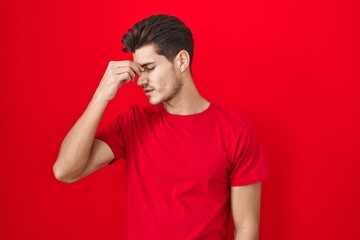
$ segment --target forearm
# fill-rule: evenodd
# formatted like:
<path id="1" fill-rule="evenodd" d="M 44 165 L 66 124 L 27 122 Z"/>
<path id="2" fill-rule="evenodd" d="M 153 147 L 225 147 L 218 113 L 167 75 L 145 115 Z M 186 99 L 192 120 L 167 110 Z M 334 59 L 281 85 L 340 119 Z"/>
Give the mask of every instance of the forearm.
<path id="1" fill-rule="evenodd" d="M 82 115 L 66 136 L 62 143 L 58 158 L 53 167 L 54 173 L 57 179 L 67 182 L 71 182 L 82 174 L 88 163 L 94 141 L 95 134 L 108 102 L 113 99 L 118 90 L 124 82 L 128 82 L 134 79 L 136 74 L 141 75 L 141 71 L 145 71 L 139 64 L 129 61 L 110 61 L 102 79 L 93 97 L 88 106 Z"/>
<path id="2" fill-rule="evenodd" d="M 88 161 L 94 139 L 97 128 L 107 105 L 107 101 L 103 101 L 96 93 L 82 115 L 71 129 L 63 140 L 57 160 L 54 165 L 54 172 L 56 177 L 65 181 L 74 177 L 81 173 L 86 166 Z"/>
<path id="3" fill-rule="evenodd" d="M 234 229 L 234 240 L 258 240 L 259 236 L 258 232 L 258 228 L 254 227 L 253 228 L 249 227 L 248 228 L 244 228 Z"/>

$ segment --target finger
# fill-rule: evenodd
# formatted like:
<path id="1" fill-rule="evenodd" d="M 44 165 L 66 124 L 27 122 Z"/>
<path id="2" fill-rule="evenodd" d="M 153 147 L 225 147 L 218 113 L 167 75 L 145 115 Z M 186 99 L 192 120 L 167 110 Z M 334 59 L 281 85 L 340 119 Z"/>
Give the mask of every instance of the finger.
<path id="1" fill-rule="evenodd" d="M 131 78 L 130 80 L 133 80 L 134 79 L 136 75 L 134 71 L 133 71 L 131 67 L 124 67 L 125 72 L 129 73 L 129 74 Z"/>
<path id="2" fill-rule="evenodd" d="M 145 70 L 141 65 L 132 61 L 128 60 L 125 60 L 121 61 L 110 61 L 108 67 L 111 69 L 122 68 L 126 67 L 130 67 L 136 74 L 141 75 L 141 72 Z"/>
<path id="3" fill-rule="evenodd" d="M 146 70 L 139 64 L 134 62 L 130 62 L 130 66 L 135 73 L 139 75 L 141 75 L 142 71 Z"/>
<path id="4" fill-rule="evenodd" d="M 112 74 L 116 75 L 120 75 L 126 72 L 129 73 L 129 74 L 131 78 L 132 81 L 135 77 L 136 76 L 134 71 L 133 71 L 131 67 L 127 66 L 125 66 L 123 67 L 111 70 L 112 72 Z"/>
<path id="5" fill-rule="evenodd" d="M 122 82 L 130 82 L 128 81 L 132 80 L 131 76 L 129 72 L 124 72 L 122 73 L 116 76 L 119 76 L 115 78 L 115 80 L 119 85 Z"/>

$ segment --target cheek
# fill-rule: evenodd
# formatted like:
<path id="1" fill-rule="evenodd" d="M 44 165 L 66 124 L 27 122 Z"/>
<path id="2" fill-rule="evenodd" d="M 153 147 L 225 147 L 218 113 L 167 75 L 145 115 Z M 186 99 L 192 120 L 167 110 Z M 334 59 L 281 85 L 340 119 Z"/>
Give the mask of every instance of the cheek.
<path id="1" fill-rule="evenodd" d="M 173 76 L 174 74 L 171 68 L 167 67 L 169 68 L 155 68 L 149 77 L 152 81 L 154 85 L 155 85 L 159 88 L 166 88 L 166 87 L 170 81 L 174 76 Z"/>

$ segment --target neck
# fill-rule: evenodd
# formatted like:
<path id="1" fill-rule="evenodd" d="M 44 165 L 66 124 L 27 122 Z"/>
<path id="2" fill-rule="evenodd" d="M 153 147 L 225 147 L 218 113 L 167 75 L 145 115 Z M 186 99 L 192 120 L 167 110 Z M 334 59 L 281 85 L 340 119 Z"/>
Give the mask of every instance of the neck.
<path id="1" fill-rule="evenodd" d="M 183 80 L 183 85 L 178 94 L 172 98 L 167 101 L 163 102 L 164 107 L 166 111 L 172 114 L 181 115 L 187 115 L 196 114 L 202 112 L 208 108 L 211 103 L 200 95 L 196 87 L 190 74 L 185 78 Z"/>

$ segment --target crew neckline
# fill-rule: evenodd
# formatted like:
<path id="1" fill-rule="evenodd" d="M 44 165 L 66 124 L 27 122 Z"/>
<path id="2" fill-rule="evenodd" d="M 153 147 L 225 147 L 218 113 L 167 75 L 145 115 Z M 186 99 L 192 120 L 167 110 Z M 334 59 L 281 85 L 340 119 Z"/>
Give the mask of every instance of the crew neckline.
<path id="1" fill-rule="evenodd" d="M 193 114 L 185 115 L 173 114 L 168 112 L 165 108 L 163 104 L 164 103 L 159 104 L 160 113 L 164 116 L 171 119 L 184 120 L 192 120 L 196 119 L 201 118 L 209 114 L 209 112 L 211 112 L 214 107 L 214 103 L 211 101 L 207 99 L 207 102 L 208 100 L 210 104 L 209 105 L 206 109 L 201 112 Z"/>

